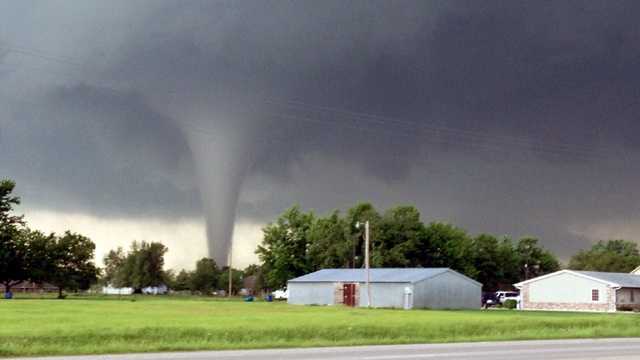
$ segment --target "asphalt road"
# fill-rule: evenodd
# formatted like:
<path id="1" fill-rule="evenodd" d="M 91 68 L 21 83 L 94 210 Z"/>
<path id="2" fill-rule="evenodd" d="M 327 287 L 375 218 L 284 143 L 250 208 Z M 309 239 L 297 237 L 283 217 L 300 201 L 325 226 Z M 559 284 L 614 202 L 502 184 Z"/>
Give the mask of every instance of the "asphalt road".
<path id="1" fill-rule="evenodd" d="M 640 338 L 633 339 L 568 340 L 480 343 L 374 346 L 326 348 L 266 350 L 190 352 L 114 355 L 37 358 L 49 360 L 180 360 L 267 360 L 275 359 L 290 360 L 296 359 L 309 360 L 327 359 L 332 360 L 446 360 L 493 360 L 497 359 L 520 360 L 561 360 L 577 359 L 584 360 L 617 360 L 640 359 Z"/>

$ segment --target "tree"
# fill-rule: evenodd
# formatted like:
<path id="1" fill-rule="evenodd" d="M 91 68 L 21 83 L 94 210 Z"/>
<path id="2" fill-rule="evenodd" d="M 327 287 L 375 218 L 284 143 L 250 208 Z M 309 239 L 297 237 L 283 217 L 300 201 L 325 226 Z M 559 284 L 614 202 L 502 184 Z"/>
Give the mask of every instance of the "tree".
<path id="1" fill-rule="evenodd" d="M 497 238 L 491 235 L 485 234 L 481 234 L 473 239 L 474 266 L 477 273 L 475 279 L 483 284 L 483 289 L 486 291 L 494 291 L 498 289 L 498 284 L 502 281 L 504 277 L 502 273 L 501 264 L 499 263 L 498 248 L 499 244 Z"/>
<path id="2" fill-rule="evenodd" d="M 560 264 L 557 258 L 550 252 L 542 247 L 538 243 L 538 239 L 529 237 L 526 237 L 519 240 L 516 250 L 519 259 L 520 281 L 526 280 L 535 277 L 556 271 L 560 269 Z"/>
<path id="3" fill-rule="evenodd" d="M 640 265 L 640 254 L 638 246 L 635 242 L 623 240 L 611 240 L 607 241 L 600 241 L 595 244 L 588 250 L 582 250 L 570 258 L 569 268 L 576 270 L 585 270 L 611 272 L 630 272 Z"/>
<path id="4" fill-rule="evenodd" d="M 91 285 L 97 281 L 98 270 L 93 262 L 95 250 L 95 244 L 88 238 L 79 234 L 66 231 L 63 236 L 55 239 L 55 242 L 50 243 L 52 257 L 53 271 L 46 276 L 47 281 L 58 287 L 59 294 L 59 298 L 63 298 L 63 290 L 83 290 L 88 289 Z"/>
<path id="5" fill-rule="evenodd" d="M 294 206 L 283 213 L 277 220 L 275 224 L 269 224 L 263 229 L 264 239 L 256 251 L 262 264 L 264 270 L 266 285 L 270 288 L 279 288 L 284 286 L 289 279 L 308 273 L 312 267 L 307 251 L 310 245 L 308 236 L 310 228 L 314 220 L 314 215 L 310 213 L 304 213 L 298 206 Z M 222 275 L 221 280 L 226 276 Z"/>
<path id="6" fill-rule="evenodd" d="M 171 286 L 172 289 L 178 291 L 184 291 L 192 289 L 192 279 L 193 273 L 183 269 L 179 272 L 175 278 L 175 280 Z"/>
<path id="7" fill-rule="evenodd" d="M 10 292 L 12 287 L 29 278 L 28 257 L 28 249 L 25 237 L 20 233 L 27 230 L 20 231 L 8 227 L 0 231 L 0 282 L 4 287 L 6 292 Z"/>
<path id="8" fill-rule="evenodd" d="M 232 281 L 232 294 L 236 294 L 243 286 L 243 271 L 235 269 L 231 269 Z M 229 285 L 229 267 L 223 267 L 220 276 L 218 277 L 217 288 L 223 290 L 228 291 Z"/>
<path id="9" fill-rule="evenodd" d="M 130 287 L 134 288 L 136 292 L 140 292 L 143 288 L 158 286 L 169 282 L 168 277 L 164 270 L 164 256 L 168 250 L 163 244 L 155 242 L 140 242 L 134 241 L 131 246 L 130 251 L 126 254 L 120 249 L 110 252 L 105 259 L 109 274 L 108 276 L 113 286 L 120 287 Z"/>
<path id="10" fill-rule="evenodd" d="M 352 259 L 352 247 L 348 239 L 347 230 L 348 225 L 346 221 L 340 217 L 339 211 L 335 211 L 325 218 L 320 218 L 313 222 L 309 230 L 309 256 L 313 270 L 325 268 L 335 268 L 348 267 Z"/>
<path id="11" fill-rule="evenodd" d="M 203 294 L 207 294 L 211 292 L 217 284 L 219 275 L 219 270 L 215 261 L 209 258 L 203 258 L 197 262 L 195 271 L 191 275 L 191 279 L 190 290 L 199 292 Z"/>
<path id="12" fill-rule="evenodd" d="M 377 256 L 378 242 L 380 238 L 380 225 L 381 217 L 373 205 L 369 203 L 359 203 L 348 210 L 345 219 L 347 241 L 347 245 L 351 250 L 350 263 L 346 267 L 359 268 L 364 266 L 364 229 L 361 225 L 358 229 L 356 226 L 357 223 L 364 223 L 368 220 L 370 224 L 371 258 L 373 264 L 380 257 Z"/>
<path id="13" fill-rule="evenodd" d="M 424 267 L 448 267 L 460 272 L 472 278 L 476 278 L 477 272 L 473 263 L 473 243 L 465 231 L 452 225 L 439 222 L 431 222 L 423 231 L 419 238 L 417 250 L 417 256 L 416 265 Z"/>
<path id="14" fill-rule="evenodd" d="M 164 256 L 168 250 L 163 244 L 154 242 L 138 242 L 134 241 L 131 246 L 131 250 L 127 255 L 123 264 L 120 272 L 117 277 L 118 282 L 117 286 L 125 286 L 134 288 L 136 292 L 140 292 L 143 288 L 148 287 L 158 286 L 166 282 L 166 276 L 164 272 Z"/>
<path id="15" fill-rule="evenodd" d="M 418 248 L 420 241 L 420 237 L 424 230 L 424 226 L 420 220 L 420 213 L 414 206 L 399 206 L 387 210 L 378 225 L 377 237 L 372 240 L 372 266 L 381 267 L 399 267 L 416 266 L 419 262 L 418 255 L 419 253 Z"/>
<path id="16" fill-rule="evenodd" d="M 28 279 L 33 282 L 40 283 L 49 282 L 51 275 L 56 271 L 56 258 L 57 254 L 56 247 L 56 235 L 53 233 L 46 235 L 39 231 L 35 231 L 25 228 L 21 233 L 27 248 L 27 257 Z"/>
<path id="17" fill-rule="evenodd" d="M 126 261 L 126 255 L 122 247 L 119 247 L 115 250 L 111 250 L 104 256 L 103 261 L 104 265 L 102 281 L 107 285 L 115 286 L 121 282 L 119 278 L 121 272 Z"/>
<path id="18" fill-rule="evenodd" d="M 24 225 L 22 216 L 18 216 L 12 215 L 13 206 L 20 204 L 20 198 L 11 195 L 15 187 L 15 182 L 8 180 L 0 180 L 0 284 L 4 285 L 6 292 L 9 292 L 13 286 L 28 278 L 27 255 L 27 245 L 24 238 L 21 234 L 20 227 Z"/>
<path id="19" fill-rule="evenodd" d="M 512 289 L 514 284 L 520 281 L 519 273 L 519 258 L 512 240 L 508 237 L 505 237 L 499 242 L 496 255 L 500 270 L 500 275 L 497 283 L 498 289 Z"/>
<path id="20" fill-rule="evenodd" d="M 24 225 L 23 216 L 12 215 L 13 207 L 20 204 L 20 198 L 16 196 L 11 195 L 15 188 L 15 182 L 7 179 L 0 180 L 0 230 L 5 230 L 8 228 L 14 228 L 19 225 Z"/>

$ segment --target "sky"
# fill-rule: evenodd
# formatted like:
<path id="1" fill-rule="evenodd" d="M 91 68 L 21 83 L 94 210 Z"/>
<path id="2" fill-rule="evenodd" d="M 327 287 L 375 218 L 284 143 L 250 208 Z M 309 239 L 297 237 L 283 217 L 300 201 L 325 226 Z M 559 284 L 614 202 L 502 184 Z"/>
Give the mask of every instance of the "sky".
<path id="1" fill-rule="evenodd" d="M 640 178 L 640 67 L 640 4 L 636 1 L 311 1 L 33 1 L 0 1 L 0 176 L 14 179 L 23 202 L 19 209 L 33 228 L 59 232 L 69 229 L 88 235 L 96 242 L 98 260 L 110 249 L 138 240 L 161 241 L 169 247 L 168 267 L 191 267 L 197 258 L 209 255 L 225 263 L 229 237 L 233 239 L 233 263 L 240 267 L 256 261 L 254 250 L 261 237 L 261 228 L 294 203 L 321 214 L 363 201 L 373 202 L 380 210 L 405 203 L 419 207 L 424 222 L 444 221 L 463 227 L 473 234 L 484 232 L 515 237 L 534 236 L 563 259 L 596 241 L 617 238 L 640 241 L 640 194 L 636 191 Z"/>

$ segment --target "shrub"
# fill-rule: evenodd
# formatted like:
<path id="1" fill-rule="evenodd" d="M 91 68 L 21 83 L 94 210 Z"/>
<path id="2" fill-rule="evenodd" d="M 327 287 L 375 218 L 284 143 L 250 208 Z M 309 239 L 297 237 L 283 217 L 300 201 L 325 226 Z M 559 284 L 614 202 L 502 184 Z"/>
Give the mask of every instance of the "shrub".
<path id="1" fill-rule="evenodd" d="M 503 307 L 507 309 L 516 309 L 517 307 L 517 301 L 512 299 L 508 299 L 510 300 L 506 300 L 503 304 Z"/>

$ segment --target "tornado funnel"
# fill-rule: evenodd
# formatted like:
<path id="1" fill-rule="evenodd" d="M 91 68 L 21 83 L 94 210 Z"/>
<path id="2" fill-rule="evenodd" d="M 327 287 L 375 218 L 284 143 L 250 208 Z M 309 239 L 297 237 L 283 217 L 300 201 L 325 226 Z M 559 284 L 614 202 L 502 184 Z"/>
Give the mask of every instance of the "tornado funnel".
<path id="1" fill-rule="evenodd" d="M 250 128 L 241 124 L 233 124 L 226 122 L 201 127 L 185 126 L 184 131 L 194 158 L 204 214 L 206 221 L 206 228 L 208 243 L 208 254 L 221 266 L 227 265 L 231 248 L 237 205 L 243 181 L 249 166 L 251 157 L 253 132 Z"/>

